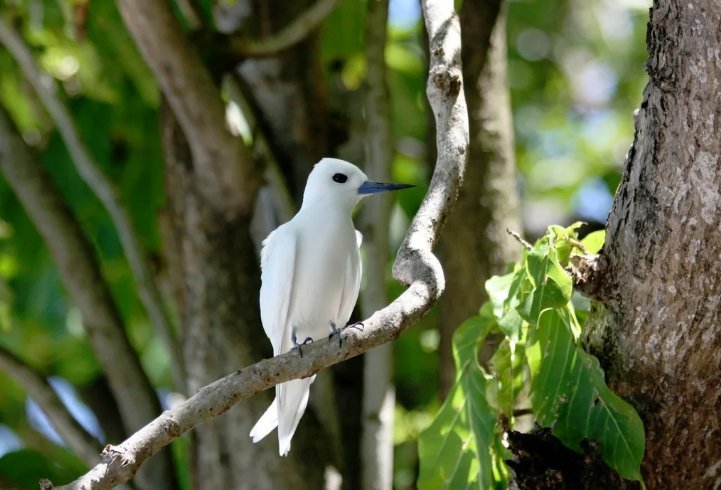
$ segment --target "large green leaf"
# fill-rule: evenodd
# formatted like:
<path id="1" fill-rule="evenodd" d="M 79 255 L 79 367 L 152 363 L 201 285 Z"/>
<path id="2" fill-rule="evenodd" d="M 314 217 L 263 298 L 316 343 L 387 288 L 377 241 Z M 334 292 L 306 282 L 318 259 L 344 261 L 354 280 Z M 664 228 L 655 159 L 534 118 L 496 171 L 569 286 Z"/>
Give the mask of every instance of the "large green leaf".
<path id="1" fill-rule="evenodd" d="M 533 250 L 527 253 L 525 259 L 529 273 L 535 287 L 533 292 L 527 300 L 521 313 L 527 321 L 535 323 L 543 310 L 547 308 L 555 308 L 562 307 L 567 304 L 571 297 L 572 291 L 572 283 L 570 278 L 559 264 L 555 247 L 542 244 L 536 246 Z"/>
<path id="2" fill-rule="evenodd" d="M 419 437 L 420 471 L 418 485 L 420 489 L 462 489 L 466 488 L 487 489 L 492 487 L 494 480 L 493 474 L 494 462 L 492 450 L 494 443 L 496 418 L 486 399 L 487 380 L 476 360 L 478 346 L 494 324 L 489 307 L 480 316 L 471 318 L 461 325 L 454 336 L 453 345 L 457 371 L 456 382 L 433 422 Z"/>
<path id="3" fill-rule="evenodd" d="M 626 479 L 641 480 L 640 465 L 644 450 L 645 438 L 642 422 L 633 407 L 612 392 L 607 386 L 597 359 L 577 346 L 572 333 L 569 311 L 549 309 L 540 314 L 537 326 L 531 330 L 526 351 L 532 377 L 531 397 L 533 410 L 539 424 L 552 429 L 553 434 L 567 446 L 578 451 L 582 450 L 581 442 L 585 439 L 596 441 L 605 462 Z"/>
<path id="4" fill-rule="evenodd" d="M 495 382 L 488 384 L 487 397 L 489 403 L 497 413 L 504 415 L 508 420 L 512 420 L 517 397 L 523 388 L 524 384 L 525 354 L 525 343 L 513 343 L 507 338 L 500 343 L 490 361 L 491 371 L 494 377 Z"/>

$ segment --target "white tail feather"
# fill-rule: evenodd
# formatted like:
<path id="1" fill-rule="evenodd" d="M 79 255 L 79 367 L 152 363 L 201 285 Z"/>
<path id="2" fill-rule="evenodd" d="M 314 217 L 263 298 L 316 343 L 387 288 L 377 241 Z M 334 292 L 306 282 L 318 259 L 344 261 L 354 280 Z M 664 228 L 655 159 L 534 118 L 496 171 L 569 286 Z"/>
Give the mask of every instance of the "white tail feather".
<path id="1" fill-rule="evenodd" d="M 315 380 L 315 375 L 309 378 L 294 380 L 279 385 L 278 395 L 277 396 L 280 400 L 278 406 L 278 424 L 279 454 L 284 457 L 289 452 L 291 444 L 291 440 L 297 428 L 299 422 L 306 408 L 311 384 Z"/>
<path id="2" fill-rule="evenodd" d="M 277 427 L 278 423 L 278 418 L 277 399 L 276 397 L 255 425 L 250 432 L 250 436 L 255 444 L 256 443 L 268 435 L 271 431 Z"/>

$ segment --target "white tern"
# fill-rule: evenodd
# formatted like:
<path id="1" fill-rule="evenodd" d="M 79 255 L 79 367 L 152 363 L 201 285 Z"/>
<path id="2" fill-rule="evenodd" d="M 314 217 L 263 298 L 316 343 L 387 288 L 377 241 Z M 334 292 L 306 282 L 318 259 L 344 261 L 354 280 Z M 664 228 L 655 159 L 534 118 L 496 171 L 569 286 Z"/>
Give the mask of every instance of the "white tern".
<path id="1" fill-rule="evenodd" d="M 346 326 L 358 297 L 361 277 L 361 261 L 359 249 L 362 239 L 360 232 L 356 231 L 352 219 L 352 211 L 361 198 L 369 194 L 412 187 L 405 184 L 370 182 L 361 170 L 349 162 L 332 158 L 325 158 L 315 165 L 308 178 L 301 208 L 293 218 L 270 233 L 263 243 L 261 254 L 262 284 L 260 292 L 261 319 L 265 332 L 272 344 L 274 356 L 288 351 L 301 345 L 328 333 L 340 335 L 340 330 Z M 276 386 L 276 397 L 249 433 L 256 443 L 277 427 L 280 455 L 285 456 L 289 452 L 293 435 L 306 408 L 313 377 L 289 381 Z"/>

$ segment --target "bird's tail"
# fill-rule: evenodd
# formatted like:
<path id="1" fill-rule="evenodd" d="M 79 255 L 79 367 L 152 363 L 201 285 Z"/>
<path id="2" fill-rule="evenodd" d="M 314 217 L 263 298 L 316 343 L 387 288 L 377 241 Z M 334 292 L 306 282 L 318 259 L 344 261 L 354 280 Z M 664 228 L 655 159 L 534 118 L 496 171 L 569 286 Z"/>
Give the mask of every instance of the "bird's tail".
<path id="1" fill-rule="evenodd" d="M 278 426 L 279 454 L 284 457 L 289 452 L 291 444 L 291 440 L 297 428 L 299 422 L 305 411 L 309 397 L 310 385 L 314 381 L 315 375 L 309 378 L 293 380 L 282 384 L 278 386 L 277 397 L 278 401 Z"/>
<path id="2" fill-rule="evenodd" d="M 278 421 L 277 398 L 275 398 L 268 408 L 251 430 L 249 434 L 255 444 L 256 443 L 268 435 L 271 431 L 277 427 Z"/>
<path id="3" fill-rule="evenodd" d="M 306 409 L 309 396 L 310 386 L 314 380 L 315 376 L 309 378 L 294 380 L 276 386 L 276 398 L 261 417 L 250 432 L 253 442 L 258 442 L 278 426 L 279 452 L 280 456 L 286 456 L 290 450 L 291 440 L 297 428 L 299 422 Z"/>

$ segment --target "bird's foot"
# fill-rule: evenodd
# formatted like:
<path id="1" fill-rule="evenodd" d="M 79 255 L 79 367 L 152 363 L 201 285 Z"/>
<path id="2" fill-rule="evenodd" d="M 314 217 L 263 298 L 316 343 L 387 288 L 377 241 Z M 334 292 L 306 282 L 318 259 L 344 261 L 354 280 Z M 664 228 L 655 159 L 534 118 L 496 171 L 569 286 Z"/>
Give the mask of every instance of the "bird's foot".
<path id="1" fill-rule="evenodd" d="M 293 349 L 297 349 L 301 358 L 303 356 L 301 347 L 308 344 L 313 342 L 313 339 L 310 337 L 306 337 L 304 341 L 302 343 L 298 343 L 295 330 L 294 329 L 291 336 L 291 340 L 293 345 Z"/>
<path id="2" fill-rule="evenodd" d="M 329 336 L 329 341 L 335 336 L 339 337 L 338 338 L 339 350 L 342 346 L 342 339 L 341 335 L 342 329 L 339 329 L 335 323 L 331 322 L 330 324 L 331 328 L 331 332 Z"/>
<path id="3" fill-rule="evenodd" d="M 342 346 L 342 338 L 341 333 L 345 330 L 349 328 L 353 328 L 358 330 L 362 332 L 364 328 L 364 324 L 362 322 L 358 322 L 351 324 L 349 324 L 342 328 L 338 328 L 334 322 L 331 322 L 331 333 L 329 336 L 329 342 L 334 336 L 338 336 L 339 350 Z"/>
<path id="4" fill-rule="evenodd" d="M 346 325 L 346 327 L 344 327 L 344 329 L 351 328 L 355 329 L 361 332 L 363 332 L 364 328 L 364 323 L 362 322 L 357 322 L 355 323 Z"/>

